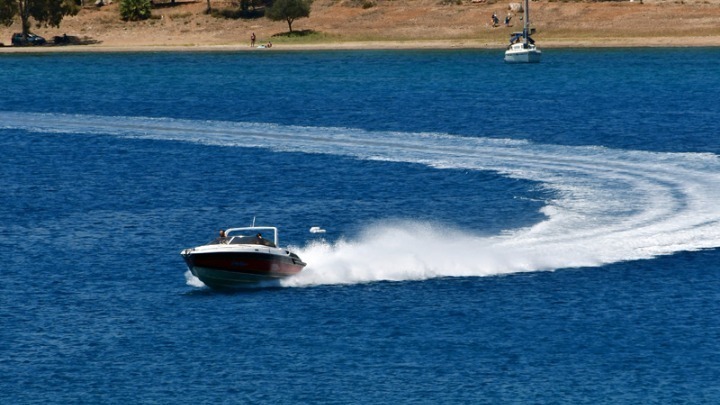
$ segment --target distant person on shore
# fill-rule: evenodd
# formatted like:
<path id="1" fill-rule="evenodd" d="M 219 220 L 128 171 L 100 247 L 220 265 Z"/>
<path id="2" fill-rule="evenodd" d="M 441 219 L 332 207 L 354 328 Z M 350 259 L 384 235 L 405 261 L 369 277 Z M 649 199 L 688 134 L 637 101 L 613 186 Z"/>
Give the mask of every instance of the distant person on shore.
<path id="1" fill-rule="evenodd" d="M 272 47 L 272 43 L 269 41 L 266 46 L 266 48 L 270 48 Z"/>
<path id="2" fill-rule="evenodd" d="M 499 24 L 499 18 L 497 16 L 496 12 L 493 12 L 492 19 L 493 27 L 497 27 Z"/>
<path id="3" fill-rule="evenodd" d="M 512 16 L 508 13 L 505 18 L 505 26 L 508 27 L 510 26 L 510 23 Z"/>
<path id="4" fill-rule="evenodd" d="M 256 36 L 254 32 L 253 32 L 250 39 L 251 39 L 251 45 L 249 46 L 253 47 L 255 46 Z"/>

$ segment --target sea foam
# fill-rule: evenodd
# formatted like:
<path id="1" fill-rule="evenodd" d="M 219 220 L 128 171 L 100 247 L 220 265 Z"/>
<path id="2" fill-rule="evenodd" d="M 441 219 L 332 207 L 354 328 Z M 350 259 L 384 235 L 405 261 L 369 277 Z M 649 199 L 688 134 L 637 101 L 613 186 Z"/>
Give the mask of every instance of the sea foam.
<path id="1" fill-rule="evenodd" d="M 663 153 L 611 149 L 598 146 L 545 145 L 509 139 L 477 138 L 431 133 L 371 132 L 356 129 L 280 126 L 275 124 L 182 120 L 166 118 L 117 117 L 0 112 L 1 127 L 32 131 L 107 135 L 130 138 L 144 138 L 234 147 L 261 147 L 283 152 L 299 152 L 349 156 L 359 159 L 417 163 L 436 168 L 493 171 L 514 178 L 536 181 L 551 191 L 555 199 L 545 202 L 543 209 L 546 219 L 528 228 L 517 229 L 498 235 L 478 235 L 461 230 L 449 230 L 441 225 L 412 222 L 380 223 L 368 226 L 360 236 L 331 243 L 315 242 L 299 249 L 299 254 L 309 264 L 301 274 L 283 281 L 288 286 L 366 282 L 381 280 L 415 280 L 448 276 L 481 276 L 585 266 L 596 266 L 621 261 L 646 259 L 682 251 L 720 247 L 720 162 L 716 155 L 707 153 Z"/>

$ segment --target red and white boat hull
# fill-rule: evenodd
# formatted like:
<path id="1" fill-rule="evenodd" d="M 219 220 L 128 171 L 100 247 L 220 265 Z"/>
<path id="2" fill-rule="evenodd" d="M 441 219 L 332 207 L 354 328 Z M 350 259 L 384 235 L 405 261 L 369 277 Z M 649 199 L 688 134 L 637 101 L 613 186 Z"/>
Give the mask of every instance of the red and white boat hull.
<path id="1" fill-rule="evenodd" d="M 276 227 L 253 227 L 232 228 L 220 232 L 220 237 L 208 244 L 183 250 L 181 254 L 192 274 L 206 285 L 213 288 L 223 288 L 241 286 L 287 277 L 298 273 L 307 265 L 297 255 L 289 251 L 278 247 L 278 233 Z M 268 240 L 263 237 L 262 232 L 272 234 L 272 238 Z"/>
<path id="2" fill-rule="evenodd" d="M 296 256 L 285 251 L 279 254 L 260 252 L 194 252 L 187 250 L 182 253 L 190 272 L 209 287 L 226 287 L 239 286 L 287 277 L 299 273 L 306 265 Z"/>

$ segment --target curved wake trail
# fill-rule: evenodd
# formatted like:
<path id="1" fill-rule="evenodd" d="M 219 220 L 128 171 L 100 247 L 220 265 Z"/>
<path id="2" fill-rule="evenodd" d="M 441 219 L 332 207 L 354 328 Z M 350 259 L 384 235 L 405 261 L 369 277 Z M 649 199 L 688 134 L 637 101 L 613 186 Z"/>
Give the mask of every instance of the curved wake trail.
<path id="1" fill-rule="evenodd" d="M 510 177 L 535 181 L 554 191 L 555 198 L 542 209 L 547 219 L 531 227 L 488 237 L 453 231 L 453 235 L 438 232 L 429 224 L 401 223 L 372 226 L 356 240 L 341 240 L 333 245 L 313 244 L 300 250 L 301 257 L 310 264 L 300 275 L 283 281 L 284 285 L 301 285 L 362 282 L 380 280 L 406 280 L 445 276 L 479 276 L 583 266 L 594 266 L 621 261 L 651 258 L 655 256 L 720 246 L 720 162 L 715 154 L 679 153 L 658 153 L 591 147 L 544 145 L 504 139 L 469 138 L 443 134 L 413 133 L 378 133 L 342 128 L 293 127 L 264 124 L 127 117 L 110 117 L 0 112 L 0 128 L 24 129 L 29 131 L 111 135 L 120 137 L 157 139 L 227 146 L 268 148 L 272 150 L 350 156 L 360 159 L 418 163 L 441 169 L 445 168 L 495 171 Z"/>

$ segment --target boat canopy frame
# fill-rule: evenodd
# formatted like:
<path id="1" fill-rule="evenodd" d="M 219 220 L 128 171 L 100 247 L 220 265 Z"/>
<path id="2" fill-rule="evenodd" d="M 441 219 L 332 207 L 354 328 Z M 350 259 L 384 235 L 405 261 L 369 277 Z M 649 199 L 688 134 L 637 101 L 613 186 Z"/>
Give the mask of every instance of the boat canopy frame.
<path id="1" fill-rule="evenodd" d="M 254 236 L 258 233 L 267 232 L 272 232 L 273 237 L 272 240 L 275 246 L 279 246 L 278 233 L 277 227 L 261 226 L 252 226 L 250 227 L 230 228 L 225 231 L 226 238 L 230 239 L 233 236 Z M 239 235 L 231 235 L 231 233 L 235 233 Z M 243 233 L 248 233 L 249 232 L 250 234 L 243 235 Z"/>

